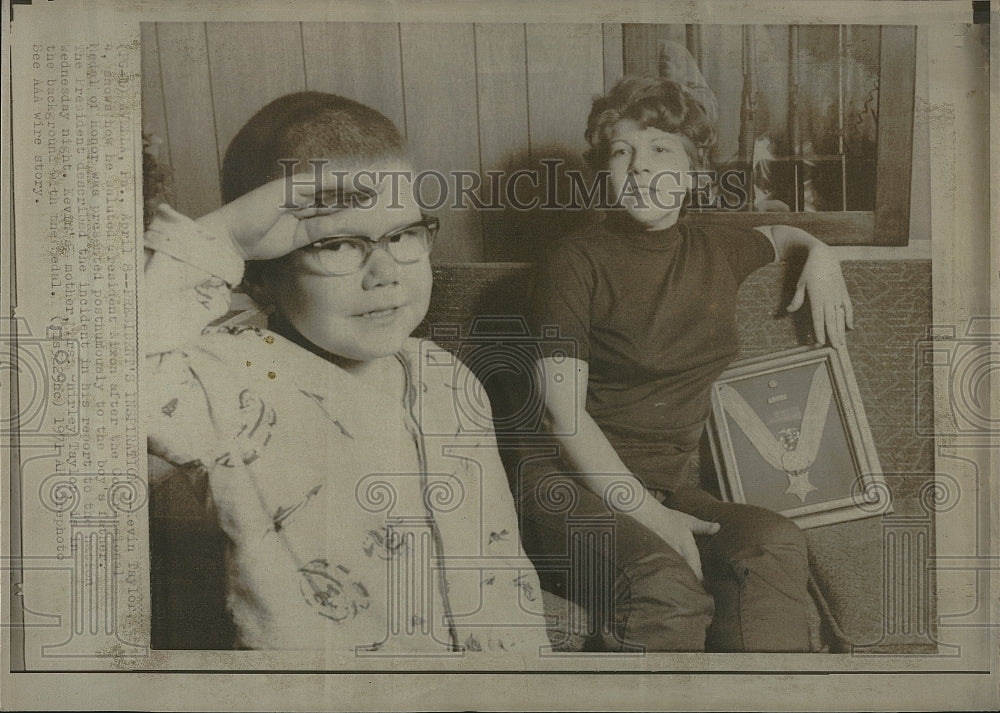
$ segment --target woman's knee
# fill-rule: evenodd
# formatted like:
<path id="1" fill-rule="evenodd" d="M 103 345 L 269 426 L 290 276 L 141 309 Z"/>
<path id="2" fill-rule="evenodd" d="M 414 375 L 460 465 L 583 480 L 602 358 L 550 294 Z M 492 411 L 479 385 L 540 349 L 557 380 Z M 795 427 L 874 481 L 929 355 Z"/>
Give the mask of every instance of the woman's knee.
<path id="1" fill-rule="evenodd" d="M 800 552 L 804 555 L 807 549 L 807 543 L 804 532 L 791 520 L 779 514 L 766 510 L 767 517 L 762 519 L 762 526 L 758 536 L 761 546 L 777 546 L 792 549 Z"/>
<path id="2" fill-rule="evenodd" d="M 624 562 L 618 567 L 613 602 L 614 611 L 606 612 L 608 621 L 614 622 L 614 627 L 605 633 L 613 636 L 614 641 L 605 641 L 611 649 L 626 650 L 640 648 L 646 651 L 704 651 L 706 634 L 714 613 L 714 600 L 702 585 L 684 559 L 667 545 L 663 548 Z"/>
<path id="3" fill-rule="evenodd" d="M 810 604 L 808 592 L 808 559 L 805 537 L 799 528 L 788 519 L 769 511 L 755 512 L 756 508 L 744 513 L 740 526 L 722 530 L 717 537 L 725 534 L 729 539 L 720 541 L 705 563 L 706 578 L 716 601 L 717 613 L 709 634 L 709 647 L 716 651 L 806 651 L 809 647 L 808 611 Z"/>
<path id="4" fill-rule="evenodd" d="M 725 521 L 721 530 L 711 541 L 711 548 L 717 556 L 736 557 L 757 555 L 764 551 L 783 553 L 790 558 L 801 559 L 803 563 L 807 560 L 807 543 L 804 533 L 794 522 L 775 512 L 755 506 L 742 505 L 734 507 L 734 511 Z"/>

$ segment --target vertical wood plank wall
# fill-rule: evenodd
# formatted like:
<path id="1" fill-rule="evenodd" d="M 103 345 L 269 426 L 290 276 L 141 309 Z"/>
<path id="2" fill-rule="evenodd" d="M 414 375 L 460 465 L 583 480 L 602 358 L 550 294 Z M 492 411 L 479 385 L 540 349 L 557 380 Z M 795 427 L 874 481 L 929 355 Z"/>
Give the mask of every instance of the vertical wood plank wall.
<path id="1" fill-rule="evenodd" d="M 701 68 L 719 101 L 719 140 L 714 152 L 720 161 L 737 155 L 742 85 L 739 26 L 710 26 L 693 38 L 685 24 L 447 24 L 247 22 L 243 23 L 159 23 L 142 25 L 143 128 L 161 140 L 159 155 L 172 171 L 172 201 L 181 212 L 197 217 L 220 205 L 219 166 L 229 142 L 252 113 L 280 95 L 305 89 L 337 93 L 375 107 L 394 121 L 409 139 L 418 168 L 450 173 L 448 196 L 454 198 L 462 187 L 492 204 L 497 194 L 491 173 L 505 175 L 504 189 L 520 169 L 541 177 L 540 185 L 532 186 L 527 175 L 517 182 L 513 200 L 546 202 L 553 195 L 565 204 L 571 190 L 564 174 L 548 186 L 546 161 L 563 161 L 563 168 L 583 169 L 584 129 L 590 102 L 623 75 L 657 71 L 659 43 L 701 41 Z M 499 192 L 500 208 L 455 210 L 453 199 L 436 211 L 443 225 L 432 258 L 436 262 L 535 260 L 549 241 L 595 219 L 593 214 L 578 210 L 515 210 L 506 191 Z M 909 117 L 900 114 L 902 125 L 879 123 L 880 162 L 886 156 L 892 170 L 879 166 L 880 233 L 905 243 L 908 221 L 906 201 L 892 201 L 909 193 L 901 179 L 911 154 Z M 763 87 L 755 121 L 777 126 L 787 124 L 789 95 L 788 26 L 757 26 L 755 48 L 757 83 Z M 913 28 L 881 28 L 891 36 L 879 59 L 893 82 L 883 82 L 883 101 L 896 107 L 912 94 Z M 878 52 L 878 27 L 852 29 L 852 53 L 859 57 Z M 423 198 L 432 200 L 440 190 L 436 180 L 425 180 Z M 800 29 L 800 44 L 811 50 L 818 48 L 807 27 Z M 467 172 L 457 187 L 455 171 Z"/>
<path id="2" fill-rule="evenodd" d="M 531 167 L 544 158 L 562 158 L 578 165 L 584 147 L 583 132 L 591 98 L 622 75 L 622 27 L 618 25 L 271 23 L 159 23 L 142 25 L 143 126 L 161 140 L 160 157 L 171 169 L 175 207 L 188 215 L 199 216 L 220 205 L 219 168 L 228 143 L 253 112 L 280 95 L 305 89 L 337 93 L 376 107 L 393 120 L 408 137 L 419 168 L 485 172 Z M 504 211 L 446 210 L 438 211 L 443 227 L 433 255 L 435 262 L 525 259 L 534 253 L 532 246 L 554 222 Z M 427 180 L 423 194 L 432 200 L 439 188 L 434 180 Z M 523 201 L 530 197 L 530 187 L 517 193 Z M 479 193 L 487 196 L 488 182 Z"/>

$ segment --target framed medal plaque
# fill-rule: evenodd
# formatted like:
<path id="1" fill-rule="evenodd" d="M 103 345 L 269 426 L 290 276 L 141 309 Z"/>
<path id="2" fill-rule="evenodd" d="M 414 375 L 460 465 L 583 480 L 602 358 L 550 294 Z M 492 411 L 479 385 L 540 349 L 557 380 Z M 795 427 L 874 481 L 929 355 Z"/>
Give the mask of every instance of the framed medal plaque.
<path id="1" fill-rule="evenodd" d="M 723 499 L 765 507 L 793 519 L 802 529 L 891 512 L 891 504 L 856 383 L 846 350 L 807 347 L 734 363 L 712 387 L 711 445 Z"/>

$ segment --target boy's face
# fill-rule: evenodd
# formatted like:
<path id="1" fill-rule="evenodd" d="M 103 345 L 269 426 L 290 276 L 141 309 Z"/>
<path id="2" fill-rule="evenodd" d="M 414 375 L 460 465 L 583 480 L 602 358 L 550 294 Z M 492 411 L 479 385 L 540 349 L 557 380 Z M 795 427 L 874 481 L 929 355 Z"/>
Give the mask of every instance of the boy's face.
<path id="1" fill-rule="evenodd" d="M 430 299 L 432 279 L 429 255 L 409 264 L 400 264 L 384 249 L 376 248 L 361 269 L 351 274 L 333 276 L 324 272 L 314 251 L 298 250 L 284 258 L 267 286 L 277 308 L 302 335 L 322 349 L 350 360 L 367 361 L 390 355 L 398 351 L 426 314 Z M 421 220 L 421 213 L 406 182 L 400 181 L 400 189 L 394 201 L 387 182 L 373 205 L 348 207 L 332 214 L 301 220 L 298 229 L 306 231 L 309 242 L 332 236 L 363 236 L 376 240 L 383 235 Z M 410 170 L 404 165 L 361 167 L 374 170 Z"/>
<path id="2" fill-rule="evenodd" d="M 636 220 L 650 230 L 666 229 L 676 223 L 683 205 L 683 198 L 691 183 L 691 165 L 682 136 L 651 127 L 644 128 L 632 119 L 623 119 L 615 124 L 611 136 L 608 166 L 614 195 L 620 198 L 620 204 Z"/>

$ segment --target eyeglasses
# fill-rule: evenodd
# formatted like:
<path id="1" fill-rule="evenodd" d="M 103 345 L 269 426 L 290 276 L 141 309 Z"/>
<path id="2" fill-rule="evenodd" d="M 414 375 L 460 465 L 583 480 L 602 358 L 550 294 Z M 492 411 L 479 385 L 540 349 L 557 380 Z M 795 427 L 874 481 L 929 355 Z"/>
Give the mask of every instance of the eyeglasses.
<path id="1" fill-rule="evenodd" d="M 376 248 L 382 248 L 400 264 L 414 264 L 429 253 L 439 228 L 439 219 L 424 215 L 420 221 L 389 232 L 377 239 L 356 235 L 334 236 L 322 238 L 300 249 L 313 255 L 319 268 L 325 273 L 332 276 L 341 276 L 351 274 L 363 268 Z"/>

